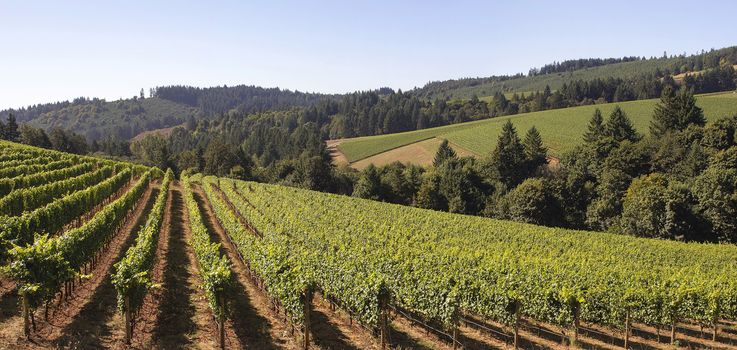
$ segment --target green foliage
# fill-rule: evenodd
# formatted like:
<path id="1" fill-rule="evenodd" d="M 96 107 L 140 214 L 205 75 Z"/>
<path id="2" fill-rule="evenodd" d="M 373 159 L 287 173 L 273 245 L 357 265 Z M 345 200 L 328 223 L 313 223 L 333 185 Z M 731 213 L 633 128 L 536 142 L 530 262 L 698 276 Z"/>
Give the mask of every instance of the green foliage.
<path id="1" fill-rule="evenodd" d="M 525 171 L 525 150 L 511 121 L 507 121 L 504 125 L 501 134 L 498 139 L 496 148 L 491 155 L 490 165 L 494 174 L 503 182 L 509 186 L 513 186 L 522 181 Z"/>
<path id="2" fill-rule="evenodd" d="M 714 317 L 731 318 L 737 314 L 737 286 L 733 277 L 737 270 L 737 250 L 731 245 L 690 244 L 609 234 L 565 230 L 437 212 L 279 186 L 206 178 L 205 188 L 219 218 L 256 274 L 263 280 L 268 293 L 286 307 L 293 319 L 300 319 L 299 296 L 305 285 L 313 285 L 328 297 L 352 312 L 360 322 L 374 327 L 378 319 L 378 302 L 381 289 L 392 296 L 392 303 L 428 320 L 433 320 L 450 328 L 458 312 L 468 312 L 512 324 L 518 308 L 523 317 L 568 326 L 573 320 L 574 312 L 580 312 L 581 321 L 621 327 L 628 310 L 632 321 L 661 326 L 674 319 L 689 319 L 709 323 Z M 236 209 L 264 238 L 258 238 L 241 225 L 214 190 L 217 183 Z M 543 183 L 539 180 L 527 180 L 530 189 L 538 189 Z"/>
<path id="3" fill-rule="evenodd" d="M 125 298 L 129 298 L 130 311 L 137 311 L 140 307 L 147 292 L 153 286 L 149 276 L 152 269 L 165 209 L 169 192 L 169 187 L 174 175 L 171 170 L 167 170 L 161 185 L 159 193 L 147 219 L 145 226 L 138 232 L 135 243 L 127 250 L 125 256 L 114 265 L 115 271 L 112 278 L 112 282 L 117 292 L 118 309 L 125 313 Z"/>
<path id="4" fill-rule="evenodd" d="M 587 143 L 592 143 L 598 140 L 605 135 L 605 130 L 604 123 L 602 115 L 601 110 L 597 108 L 594 112 L 593 116 L 589 122 L 587 131 L 584 135 L 584 141 Z"/>
<path id="5" fill-rule="evenodd" d="M 444 161 L 453 159 L 457 159 L 458 157 L 456 153 L 450 145 L 448 141 L 444 139 L 441 143 L 435 156 L 433 162 L 433 166 L 436 167 L 440 166 Z"/>
<path id="6" fill-rule="evenodd" d="M 661 136 L 670 131 L 680 131 L 684 130 L 691 124 L 702 126 L 706 124 L 702 109 L 696 105 L 696 100 L 692 92 L 683 87 L 677 95 L 670 87 L 666 87 L 663 91 L 660 101 L 655 107 L 651 123 L 650 130 L 651 134 L 655 136 Z"/>
<path id="7" fill-rule="evenodd" d="M 618 142 L 624 141 L 625 140 L 634 142 L 639 140 L 640 138 L 635 129 L 631 121 L 624 111 L 619 106 L 615 106 L 605 125 L 605 134 Z"/>
<path id="8" fill-rule="evenodd" d="M 600 109 L 603 115 L 611 114 L 616 105 L 626 112 L 636 130 L 647 130 L 652 118 L 652 113 L 658 99 L 647 100 L 591 105 L 520 114 L 511 117 L 495 118 L 408 132 L 343 140 L 338 146 L 339 150 L 345 154 L 349 161 L 354 162 L 408 144 L 435 137 L 445 139 L 457 146 L 480 155 L 490 154 L 496 146 L 496 141 L 508 119 L 512 121 L 519 130 L 526 130 L 534 126 L 538 129 L 551 155 L 559 157 L 584 142 L 582 136 L 587 130 L 587 125 L 596 109 Z M 707 120 L 714 121 L 727 115 L 733 115 L 737 110 L 737 95 L 729 93 L 697 96 L 697 105 L 702 109 Z M 733 135 L 735 131 L 733 127 L 729 134 Z"/>
<path id="9" fill-rule="evenodd" d="M 537 178 L 531 178 L 526 180 L 509 192 L 505 199 L 508 212 L 506 219 L 510 219 L 515 221 L 552 226 L 560 225 L 562 213 L 559 200 L 555 196 L 551 187 L 550 183 L 545 180 Z"/>

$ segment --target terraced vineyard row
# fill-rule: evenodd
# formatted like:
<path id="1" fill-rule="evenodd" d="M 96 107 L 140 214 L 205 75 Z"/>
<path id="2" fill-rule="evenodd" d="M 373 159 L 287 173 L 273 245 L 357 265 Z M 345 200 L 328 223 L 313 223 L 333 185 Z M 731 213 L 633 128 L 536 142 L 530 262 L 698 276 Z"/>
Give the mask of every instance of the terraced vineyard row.
<path id="1" fill-rule="evenodd" d="M 642 239 L 602 233 L 572 231 L 442 213 L 290 188 L 207 177 L 202 181 L 218 216 L 252 269 L 265 283 L 270 295 L 284 306 L 295 323 L 305 322 L 304 291 L 315 288 L 353 314 L 368 327 L 381 328 L 382 300 L 389 295 L 392 305 L 452 333 L 465 314 L 506 324 L 516 329 L 521 319 L 532 319 L 576 332 L 582 323 L 603 325 L 613 330 L 624 330 L 627 340 L 634 323 L 671 329 L 671 342 L 677 341 L 679 324 L 693 324 L 711 329 L 713 340 L 718 339 L 717 330 L 737 318 L 737 248 L 730 245 L 706 245 Z M 248 223 L 241 223 L 218 195 L 221 190 Z M 260 239 L 249 230 L 248 225 L 264 237 Z"/>

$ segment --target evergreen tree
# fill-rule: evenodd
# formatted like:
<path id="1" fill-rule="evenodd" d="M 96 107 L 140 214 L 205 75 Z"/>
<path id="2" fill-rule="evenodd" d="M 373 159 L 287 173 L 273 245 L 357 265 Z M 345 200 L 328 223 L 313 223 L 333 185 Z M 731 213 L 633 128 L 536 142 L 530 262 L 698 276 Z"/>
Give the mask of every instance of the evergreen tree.
<path id="1" fill-rule="evenodd" d="M 525 170 L 525 151 L 523 146 L 512 123 L 508 120 L 504 125 L 500 136 L 499 136 L 496 149 L 492 152 L 491 161 L 492 169 L 499 180 L 509 187 L 512 187 L 522 181 Z"/>
<path id="2" fill-rule="evenodd" d="M 696 100 L 692 92 L 686 88 L 682 89 L 676 94 L 670 86 L 666 86 L 663 91 L 660 101 L 656 106 L 653 115 L 650 128 L 651 135 L 660 136 L 670 131 L 681 131 L 686 129 L 691 123 L 700 126 L 704 126 L 706 122 L 701 108 L 696 105 Z"/>
<path id="3" fill-rule="evenodd" d="M 449 143 L 445 138 L 441 144 L 434 158 L 433 165 L 434 167 L 438 167 L 441 164 L 447 160 L 452 159 L 456 159 L 458 158 L 456 153 L 449 144 Z"/>
<path id="4" fill-rule="evenodd" d="M 589 122 L 588 129 L 584 136 L 584 141 L 587 143 L 592 143 L 598 140 L 605 135 L 605 130 L 603 118 L 601 111 L 597 108 L 594 112 L 594 114 Z"/>
<path id="5" fill-rule="evenodd" d="M 18 125 L 15 117 L 12 113 L 8 115 L 7 123 L 4 128 L 4 133 L 3 131 L 4 136 L 3 138 L 7 140 L 16 142 L 19 141 L 20 134 Z"/>
<path id="6" fill-rule="evenodd" d="M 624 111 L 617 105 L 610 115 L 605 127 L 607 136 L 611 137 L 618 142 L 626 140 L 634 142 L 639 140 L 640 138 L 634 127 Z"/>
<path id="7" fill-rule="evenodd" d="M 533 172 L 540 166 L 545 164 L 547 161 L 547 148 L 543 144 L 541 136 L 534 126 L 528 130 L 523 144 L 525 156 L 528 164 L 528 171 Z"/>

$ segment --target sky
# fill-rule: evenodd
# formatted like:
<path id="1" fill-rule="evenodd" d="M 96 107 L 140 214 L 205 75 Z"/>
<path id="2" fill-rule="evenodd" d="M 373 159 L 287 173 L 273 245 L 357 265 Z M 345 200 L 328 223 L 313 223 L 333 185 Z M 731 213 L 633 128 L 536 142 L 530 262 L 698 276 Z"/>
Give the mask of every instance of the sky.
<path id="1" fill-rule="evenodd" d="M 85 96 L 114 100 L 131 97 L 154 86 L 173 85 L 212 86 L 246 84 L 312 92 L 341 93 L 385 87 L 407 90 L 437 80 L 519 73 L 558 60 L 593 57 L 652 56 L 686 53 L 737 45 L 734 24 L 737 1 L 400 1 L 153 1 L 66 1 L 0 0 L 0 110 Z"/>

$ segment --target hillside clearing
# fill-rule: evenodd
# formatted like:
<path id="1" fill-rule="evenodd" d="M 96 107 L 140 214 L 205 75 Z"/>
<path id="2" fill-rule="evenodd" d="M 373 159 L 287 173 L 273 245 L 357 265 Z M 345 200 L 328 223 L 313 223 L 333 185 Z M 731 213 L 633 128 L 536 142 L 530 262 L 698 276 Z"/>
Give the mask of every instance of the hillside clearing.
<path id="1" fill-rule="evenodd" d="M 512 121 L 520 134 L 524 135 L 527 129 L 534 126 L 538 129 L 552 156 L 558 156 L 580 144 L 588 122 L 597 107 L 606 117 L 618 104 L 627 114 L 640 134 L 647 134 L 653 108 L 658 101 L 658 99 L 644 100 L 575 107 L 520 114 L 409 132 L 347 139 L 342 140 L 337 147 L 345 156 L 352 163 L 407 145 L 430 138 L 446 139 L 457 146 L 479 155 L 488 155 L 494 148 L 502 125 L 508 120 Z M 697 100 L 706 117 L 710 121 L 737 113 L 737 92 L 699 95 Z M 386 157 L 379 157 L 385 162 L 392 162 Z"/>

